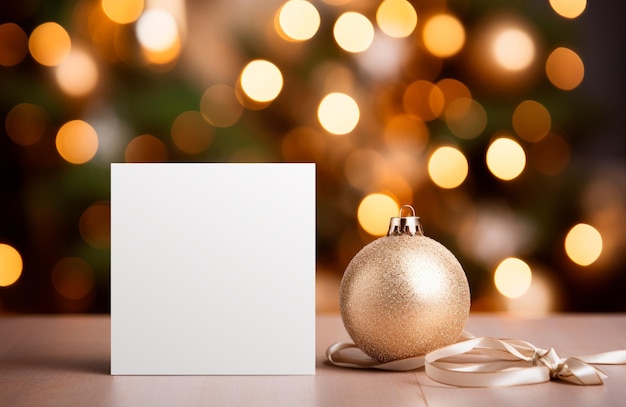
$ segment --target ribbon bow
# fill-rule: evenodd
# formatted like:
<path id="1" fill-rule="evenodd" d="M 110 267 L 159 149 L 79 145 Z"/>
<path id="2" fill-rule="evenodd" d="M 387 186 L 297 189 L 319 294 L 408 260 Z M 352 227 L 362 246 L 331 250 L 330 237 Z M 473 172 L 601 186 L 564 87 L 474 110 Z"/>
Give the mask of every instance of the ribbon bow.
<path id="1" fill-rule="evenodd" d="M 426 374 L 432 379 L 445 384 L 466 387 L 479 387 L 510 386 L 541 383 L 556 379 L 579 385 L 600 385 L 607 376 L 591 364 L 626 364 L 626 350 L 620 350 L 575 357 L 560 358 L 554 349 L 544 350 L 524 341 L 511 339 L 498 339 L 489 337 L 475 338 L 464 332 L 461 341 L 434 351 L 422 356 L 408 358 L 385 363 L 380 363 L 366 355 L 352 343 L 336 343 L 327 349 L 327 359 L 335 366 L 355 368 L 371 368 L 396 371 L 406 371 L 425 367 Z"/>

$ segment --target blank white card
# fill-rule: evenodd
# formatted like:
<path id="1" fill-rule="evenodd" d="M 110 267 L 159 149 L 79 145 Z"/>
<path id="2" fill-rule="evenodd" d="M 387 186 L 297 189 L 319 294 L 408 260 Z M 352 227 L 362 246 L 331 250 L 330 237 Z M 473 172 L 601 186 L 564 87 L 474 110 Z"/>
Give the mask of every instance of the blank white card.
<path id="1" fill-rule="evenodd" d="M 111 375 L 252 375 L 315 374 L 315 164 L 196 164 L 169 163 L 165 164 L 111 164 Z"/>

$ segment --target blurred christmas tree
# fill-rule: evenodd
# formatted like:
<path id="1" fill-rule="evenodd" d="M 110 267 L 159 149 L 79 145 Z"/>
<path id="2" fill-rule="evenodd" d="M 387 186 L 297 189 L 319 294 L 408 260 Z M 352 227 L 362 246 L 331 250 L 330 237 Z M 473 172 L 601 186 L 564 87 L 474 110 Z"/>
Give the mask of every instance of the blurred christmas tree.
<path id="1" fill-rule="evenodd" d="M 625 37 L 611 6 L 559 0 L 509 1 L 496 0 L 274 1 L 91 0 L 54 2 L 31 0 L 0 6 L 0 108 L 4 124 L 0 144 L 0 250 L 0 312 L 107 312 L 109 281 L 109 162 L 254 162 L 303 161 L 318 163 L 318 286 L 320 310 L 333 309 L 339 279 L 348 261 L 363 245 L 385 232 L 389 220 L 405 202 L 414 205 L 429 235 L 445 244 L 459 257 L 469 276 L 475 310 L 548 311 L 625 311 L 626 303 L 618 291 L 626 281 L 622 269 L 626 215 L 626 173 L 623 162 L 623 61 L 611 58 Z M 12 260 L 18 252 L 24 267 Z"/>

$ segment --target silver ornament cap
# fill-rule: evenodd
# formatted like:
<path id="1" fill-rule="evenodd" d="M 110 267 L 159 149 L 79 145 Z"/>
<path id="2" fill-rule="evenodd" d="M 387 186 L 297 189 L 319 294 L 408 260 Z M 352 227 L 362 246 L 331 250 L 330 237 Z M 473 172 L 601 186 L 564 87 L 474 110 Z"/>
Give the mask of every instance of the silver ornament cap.
<path id="1" fill-rule="evenodd" d="M 387 235 L 377 239 L 362 248 L 349 263 L 343 276 L 340 289 L 340 311 L 345 328 L 357 347 L 376 360 L 384 362 L 422 355 L 457 341 L 463 330 L 469 315 L 470 303 L 469 285 L 463 268 L 454 255 L 442 244 L 424 235 L 420 219 L 410 205 L 400 207 L 399 216 L 391 218 Z M 410 208 L 411 216 L 402 217 L 402 211 Z"/>
<path id="2" fill-rule="evenodd" d="M 413 207 L 409 205 L 404 205 L 400 208 L 398 217 L 392 217 L 390 220 L 390 224 L 387 236 L 401 235 L 406 234 L 413 235 L 417 234 L 424 235 L 424 233 L 420 218 L 420 217 L 415 216 L 415 211 Z M 405 208 L 411 209 L 412 216 L 408 217 L 402 217 L 402 213 Z"/>

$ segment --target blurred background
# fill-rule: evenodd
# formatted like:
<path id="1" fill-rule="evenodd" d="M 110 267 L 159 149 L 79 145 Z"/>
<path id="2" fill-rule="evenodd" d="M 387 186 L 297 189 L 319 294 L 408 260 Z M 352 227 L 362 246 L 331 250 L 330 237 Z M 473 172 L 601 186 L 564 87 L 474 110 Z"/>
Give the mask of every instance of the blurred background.
<path id="1" fill-rule="evenodd" d="M 626 35 L 617 0 L 587 3 L 583 0 L 289 0 L 24 0 L 0 5 L 0 313 L 109 312 L 109 165 L 113 162 L 317 162 L 317 312 L 337 311 L 339 281 L 348 262 L 361 247 L 382 235 L 402 204 L 413 204 L 427 235 L 446 245 L 461 261 L 469 280 L 474 310 L 537 314 L 558 311 L 587 312 L 626 312 L 626 172 L 624 51 Z"/>

